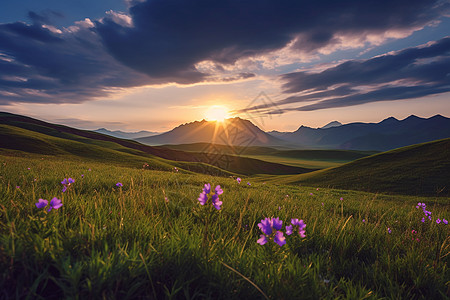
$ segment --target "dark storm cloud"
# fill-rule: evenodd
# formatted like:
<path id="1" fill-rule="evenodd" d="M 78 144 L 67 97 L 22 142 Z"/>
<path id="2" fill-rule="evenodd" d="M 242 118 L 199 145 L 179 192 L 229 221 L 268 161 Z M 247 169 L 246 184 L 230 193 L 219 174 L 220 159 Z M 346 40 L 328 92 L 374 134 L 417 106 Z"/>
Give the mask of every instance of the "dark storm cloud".
<path id="1" fill-rule="evenodd" d="M 283 88 L 285 93 L 305 93 L 300 95 L 291 96 L 276 103 L 280 105 L 300 102 L 319 101 L 316 103 L 292 109 L 305 111 L 335 107 L 348 106 L 378 101 L 410 99 L 450 91 L 450 36 L 436 42 L 427 44 L 426 46 L 410 48 L 391 54 L 380 56 L 366 60 L 352 60 L 327 69 L 319 73 L 297 72 L 280 76 L 284 82 Z"/>
<path id="2" fill-rule="evenodd" d="M 149 81 L 147 76 L 120 64 L 105 51 L 96 34 L 88 28 L 78 27 L 75 32 L 60 32 L 43 27 L 40 23 L 27 24 L 19 22 L 7 24 L 0 24 L 0 104 L 6 104 L 12 102 L 61 103 L 76 103 L 85 101 L 96 97 L 105 96 L 111 88 L 129 87 L 144 84 Z"/>
<path id="3" fill-rule="evenodd" d="M 97 23 L 96 27 L 110 53 L 120 61 L 134 69 L 154 77 L 173 77 L 178 81 L 195 82 L 201 80 L 207 75 L 197 71 L 194 66 L 198 62 L 207 60 L 230 65 L 240 58 L 256 55 L 282 48 L 293 40 L 296 51 L 309 53 L 336 42 L 336 36 L 344 34 L 354 36 L 385 32 L 387 30 L 404 30 L 422 26 L 438 18 L 448 10 L 448 3 L 440 1 L 406 0 L 354 1 L 278 1 L 256 1 L 164 0 L 153 0 L 135 4 L 130 10 L 134 26 L 120 26 L 110 18 Z"/>
<path id="4" fill-rule="evenodd" d="M 305 1 L 255 0 L 251 1 L 169 0 L 133 1 L 129 2 L 129 16 L 111 11 L 102 19 L 93 23 L 88 22 L 62 31 L 48 25 L 52 16 L 29 13 L 32 25 L 19 22 L 0 25 L 0 104 L 17 101 L 26 102 L 80 102 L 107 95 L 112 89 L 170 82 L 188 84 L 211 80 L 217 81 L 217 74 L 209 74 L 197 70 L 195 64 L 208 60 L 218 65 L 232 64 L 239 59 L 267 53 L 284 47 L 288 44 L 298 52 L 311 53 L 337 43 L 342 36 L 364 37 L 368 34 L 382 34 L 387 31 L 415 30 L 439 19 L 449 11 L 449 1 L 396 0 L 362 1 L 358 0 L 342 1 Z M 240 80 L 252 77 L 252 73 L 229 74 L 221 80 Z M 296 80 L 285 77 L 288 82 Z M 295 85 L 286 89 L 296 89 Z"/>

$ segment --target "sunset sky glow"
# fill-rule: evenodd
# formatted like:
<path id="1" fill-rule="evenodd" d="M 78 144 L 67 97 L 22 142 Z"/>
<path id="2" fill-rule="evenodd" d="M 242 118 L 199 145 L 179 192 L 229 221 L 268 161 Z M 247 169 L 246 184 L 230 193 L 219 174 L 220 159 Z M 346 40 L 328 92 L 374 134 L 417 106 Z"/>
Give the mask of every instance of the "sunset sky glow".
<path id="1" fill-rule="evenodd" d="M 229 117 L 258 118 L 263 130 L 294 131 L 301 125 L 319 128 L 334 119 L 342 123 L 359 122 L 378 122 L 390 116 L 402 119 L 412 114 L 427 118 L 438 113 L 450 117 L 450 1 L 433 0 L 325 1 L 274 1 L 141 0 L 87 1 L 24 0 L 3 2 L 0 14 L 0 110 L 85 129 L 137 130 L 166 131 L 182 123 L 211 118 L 213 107 L 227 107 Z"/>

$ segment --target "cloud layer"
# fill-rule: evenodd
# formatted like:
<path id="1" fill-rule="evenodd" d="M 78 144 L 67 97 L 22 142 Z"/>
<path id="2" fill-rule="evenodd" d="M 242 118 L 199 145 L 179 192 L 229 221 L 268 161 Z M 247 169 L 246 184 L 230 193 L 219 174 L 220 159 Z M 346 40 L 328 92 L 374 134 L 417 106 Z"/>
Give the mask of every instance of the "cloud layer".
<path id="1" fill-rule="evenodd" d="M 283 88 L 285 93 L 298 93 L 297 95 L 288 97 L 277 103 L 281 105 L 314 101 L 315 103 L 283 110 L 292 110 L 307 111 L 327 108 L 348 106 L 378 101 L 411 99 L 450 91 L 450 36 L 436 42 L 432 42 L 423 46 L 410 48 L 400 51 L 366 60 L 351 60 L 317 73 L 298 72 L 287 74 L 281 76 L 284 83 Z"/>
<path id="2" fill-rule="evenodd" d="M 233 73 L 223 71 L 242 59 L 267 55 L 279 50 L 289 48 L 290 53 L 302 54 L 331 53 L 335 50 L 379 44 L 386 39 L 405 36 L 436 21 L 449 12 L 448 1 L 396 0 L 362 1 L 358 0 L 340 1 L 264 1 L 156 0 L 142 1 L 129 1 L 129 13 L 109 11 L 103 19 L 91 21 L 87 19 L 67 28 L 56 28 L 49 23 L 51 17 L 30 13 L 31 25 L 19 22 L 0 25 L 0 104 L 19 102 L 64 103 L 76 103 L 105 96 L 120 89 L 151 84 L 175 83 L 188 84 L 218 80 L 226 82 L 255 77 L 253 73 L 243 70 Z M 285 93 L 297 93 L 310 89 L 335 96 L 332 91 L 350 97 L 354 91 L 353 87 L 349 93 L 348 83 L 334 79 L 335 73 L 329 70 L 327 80 L 335 81 L 341 87 L 333 87 L 325 82 L 318 83 L 313 75 L 300 72 L 283 75 Z M 424 60 L 414 68 L 405 61 L 412 71 L 432 73 L 430 68 L 438 67 L 441 62 Z M 376 82 L 375 76 L 369 76 L 367 82 L 363 82 L 364 77 L 358 77 L 358 85 L 385 84 L 387 79 Z M 360 68 L 360 62 L 350 62 L 341 66 L 339 72 Z M 206 70 L 199 70 L 196 66 L 203 62 L 207 62 L 216 67 Z M 328 105 L 343 106 L 335 99 L 329 99 Z M 285 101 L 307 101 L 297 95 Z M 321 101 L 308 109 L 317 109 L 326 102 Z M 395 80 L 404 79 L 406 75 L 392 75 Z M 446 89 L 439 83 L 435 92 Z M 401 65 L 403 72 L 409 72 L 405 65 Z M 404 85 L 391 88 L 404 89 Z M 417 81 L 426 80 L 419 76 Z M 369 67 L 370 61 L 362 67 Z"/>

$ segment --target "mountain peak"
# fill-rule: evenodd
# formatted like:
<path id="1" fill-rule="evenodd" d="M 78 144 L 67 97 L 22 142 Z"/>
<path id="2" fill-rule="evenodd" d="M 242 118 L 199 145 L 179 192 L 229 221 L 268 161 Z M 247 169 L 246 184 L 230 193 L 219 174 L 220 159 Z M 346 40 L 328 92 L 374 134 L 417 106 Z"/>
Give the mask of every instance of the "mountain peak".
<path id="1" fill-rule="evenodd" d="M 330 122 L 324 126 L 322 127 L 319 128 L 321 129 L 325 129 L 335 127 L 342 126 L 343 124 L 337 121 L 332 121 Z"/>
<path id="2" fill-rule="evenodd" d="M 390 124 L 395 123 L 400 121 L 396 118 L 391 116 L 381 121 L 380 124 Z"/>

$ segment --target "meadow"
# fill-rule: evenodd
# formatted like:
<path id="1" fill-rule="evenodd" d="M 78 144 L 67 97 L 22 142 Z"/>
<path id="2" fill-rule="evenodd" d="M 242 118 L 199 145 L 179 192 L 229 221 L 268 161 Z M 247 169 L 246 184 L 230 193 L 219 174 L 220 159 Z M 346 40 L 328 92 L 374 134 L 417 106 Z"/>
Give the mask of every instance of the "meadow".
<path id="1" fill-rule="evenodd" d="M 363 192 L 254 181 L 252 177 L 243 177 L 239 184 L 235 176 L 218 177 L 187 172 L 182 169 L 150 170 L 146 167 L 133 168 L 57 156 L 31 155 L 24 157 L 0 155 L 0 298 L 35 299 L 279 299 L 447 299 L 450 293 L 450 272 L 448 268 L 450 245 L 447 221 L 450 217 L 449 198 L 373 194 Z M 213 191 L 218 184 L 223 189 L 221 210 L 217 210 L 211 203 L 212 190 L 204 207 L 198 200 L 205 183 L 210 183 Z M 275 226 L 265 245 L 257 243 L 263 233 L 258 224 L 265 218 L 280 218 L 283 222 L 281 230 Z M 286 227 L 295 218 L 303 220 L 306 225 L 304 238 L 296 232 L 287 236 Z M 37 208 L 38 199 L 52 200 L 56 196 L 63 204 L 59 209 Z M 283 231 L 286 243 L 281 246 L 272 239 L 275 230 Z M 63 190 L 62 180 L 70 178 L 76 180 Z M 426 209 L 417 204 L 426 203 Z"/>

